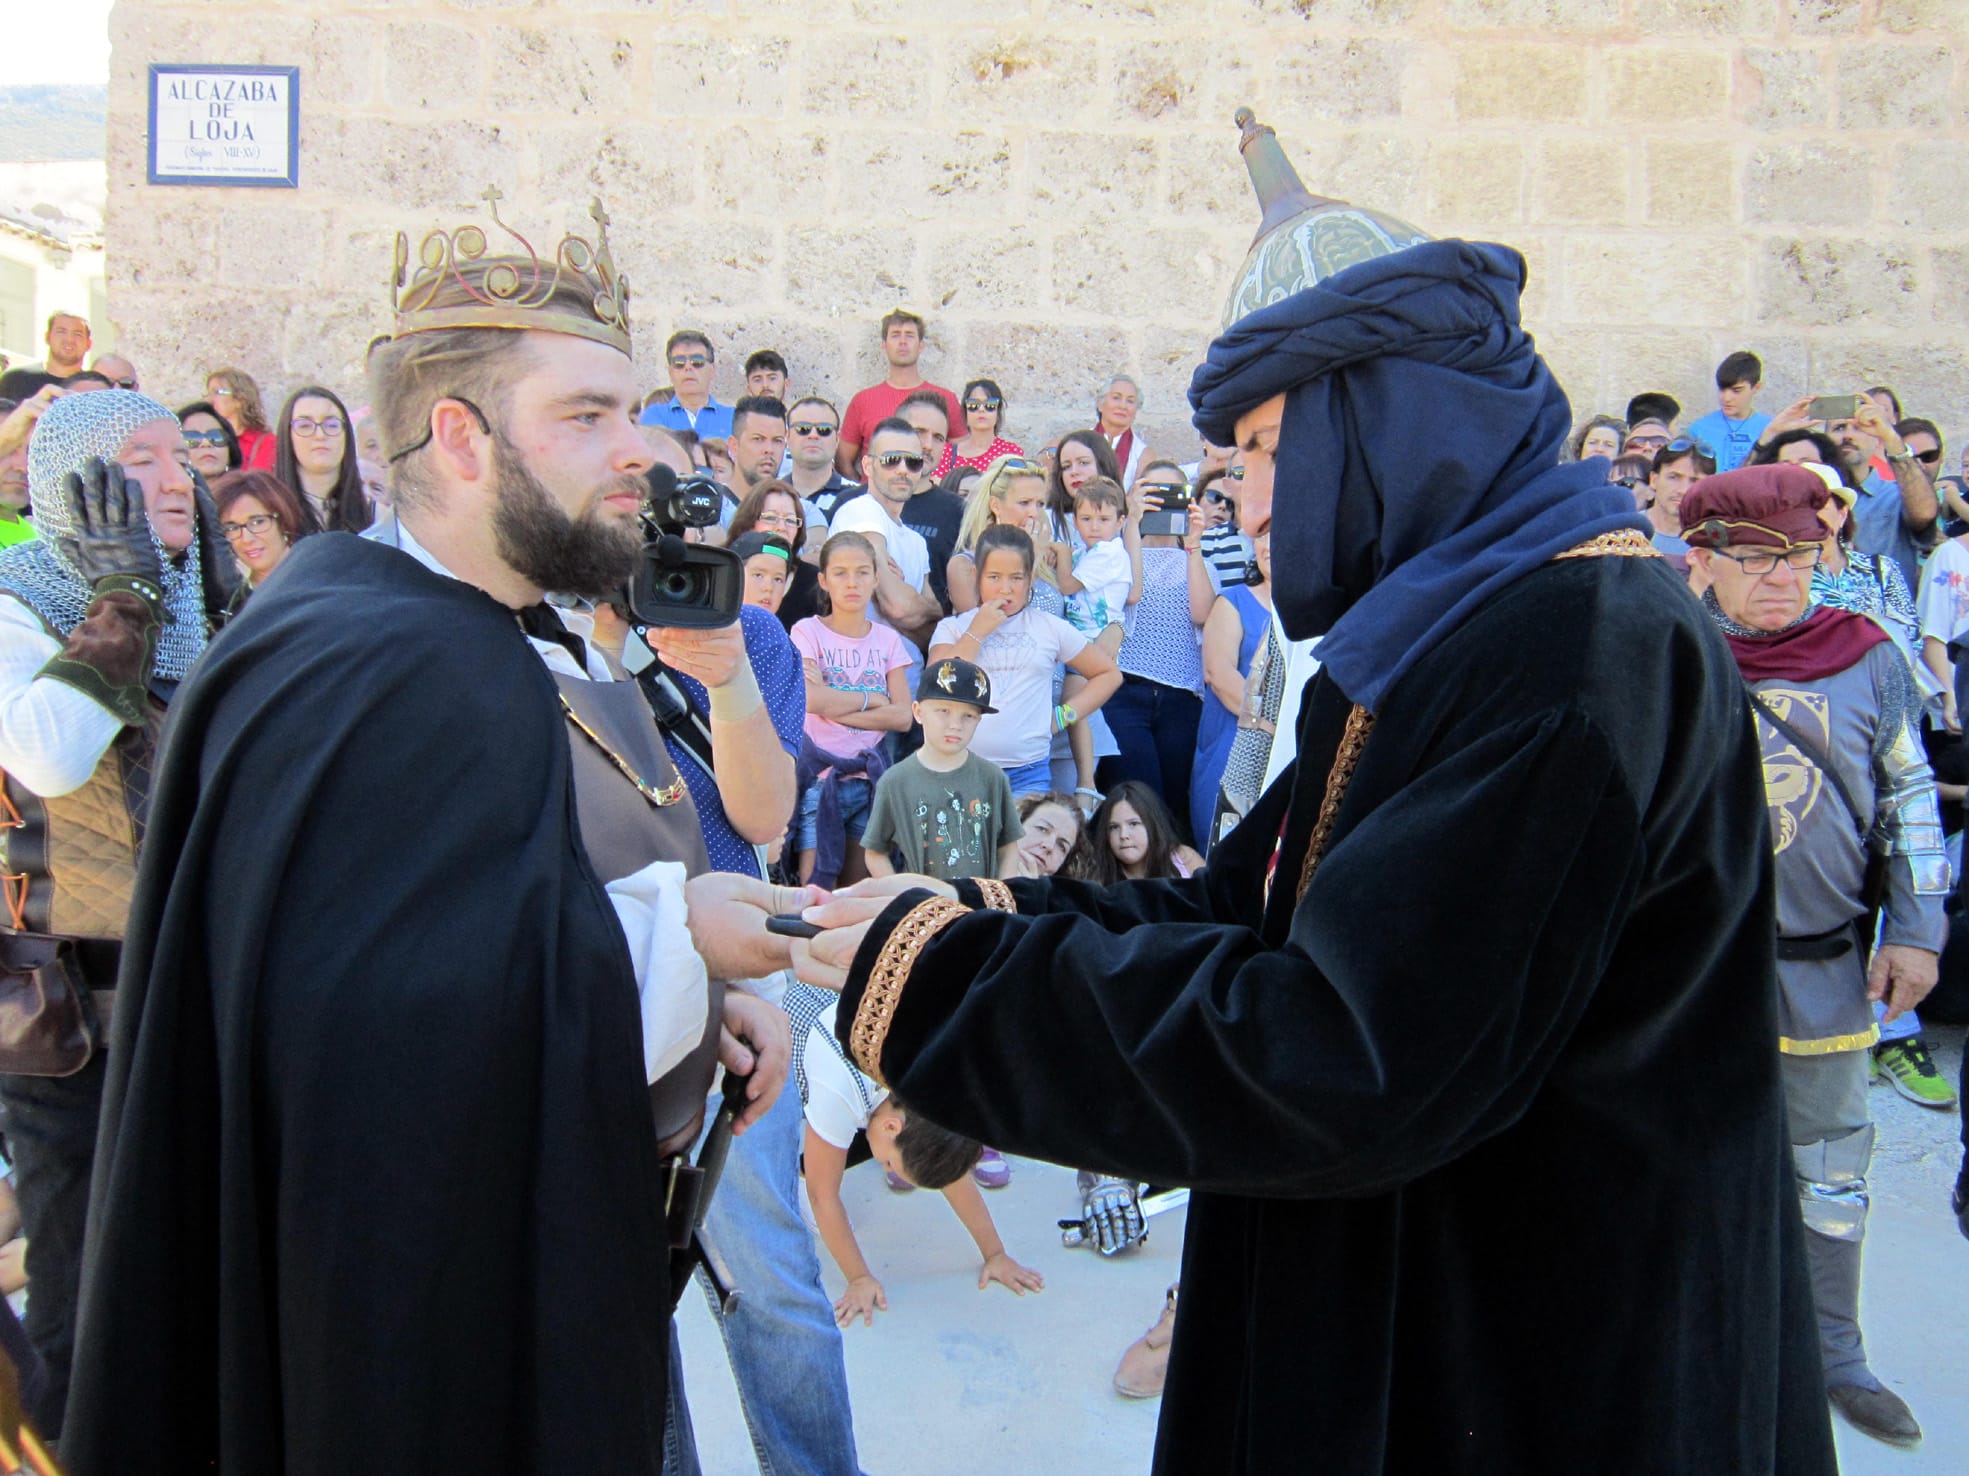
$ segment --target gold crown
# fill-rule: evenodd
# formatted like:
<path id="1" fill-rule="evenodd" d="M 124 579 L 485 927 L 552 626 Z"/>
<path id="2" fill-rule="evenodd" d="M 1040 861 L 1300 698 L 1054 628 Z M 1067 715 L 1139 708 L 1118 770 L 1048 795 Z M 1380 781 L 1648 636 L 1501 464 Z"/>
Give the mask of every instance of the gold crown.
<path id="1" fill-rule="evenodd" d="M 419 247 L 417 276 L 410 278 L 409 237 L 400 231 L 396 237 L 391 284 L 395 339 L 419 332 L 480 328 L 561 332 L 606 344 L 628 355 L 632 349 L 626 311 L 630 284 L 616 270 L 605 232 L 609 219 L 598 198 L 588 210 L 598 229 L 593 243 L 572 232 L 564 236 L 554 254 L 551 275 L 532 244 L 498 217 L 499 188 L 490 185 L 484 194 L 494 224 L 522 247 L 530 265 L 516 265 L 517 253 L 487 260 L 488 233 L 476 223 L 427 233 Z M 548 307 L 566 278 L 589 290 L 590 313 L 570 312 L 566 306 Z M 467 300 L 432 306 L 449 281 L 465 292 Z"/>

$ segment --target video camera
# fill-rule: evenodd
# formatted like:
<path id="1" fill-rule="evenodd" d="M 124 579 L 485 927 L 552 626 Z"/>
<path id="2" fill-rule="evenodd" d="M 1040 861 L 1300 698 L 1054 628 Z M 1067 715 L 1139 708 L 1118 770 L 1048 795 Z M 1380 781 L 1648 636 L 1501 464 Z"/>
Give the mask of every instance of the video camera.
<path id="1" fill-rule="evenodd" d="M 729 625 L 737 619 L 744 595 L 744 565 L 727 549 L 685 542 L 684 530 L 717 525 L 725 493 L 718 483 L 706 475 L 693 475 L 680 479 L 670 467 L 657 463 L 645 474 L 650 490 L 642 516 L 645 538 L 642 562 L 625 589 L 625 599 L 634 621 L 649 627 L 708 629 Z"/>

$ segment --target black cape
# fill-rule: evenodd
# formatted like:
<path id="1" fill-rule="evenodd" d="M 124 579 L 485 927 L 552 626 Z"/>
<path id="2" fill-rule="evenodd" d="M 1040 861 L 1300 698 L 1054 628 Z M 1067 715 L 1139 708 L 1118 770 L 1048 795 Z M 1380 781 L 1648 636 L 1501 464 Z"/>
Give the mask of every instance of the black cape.
<path id="1" fill-rule="evenodd" d="M 897 1093 L 931 1118 L 1014 1152 L 1193 1187 L 1174 1347 L 1155 1460 L 1158 1472 L 1820 1473 L 1835 1470 L 1779 1083 L 1771 857 L 1759 758 L 1733 661 L 1705 616 L 1659 561 L 1604 557 L 1546 565 L 1498 594 L 1388 691 L 1307 896 L 1293 896 L 1350 704 L 1324 676 L 1307 693 L 1297 761 L 1189 882 L 1013 882 L 1019 913 L 963 916 L 924 948 L 902 993 L 880 1064 Z M 881 944 L 920 891 L 889 907 L 861 950 L 839 1014 L 844 1035 Z M 1268 906 L 1263 879 L 1283 825 L 1282 860 Z"/>
<path id="2" fill-rule="evenodd" d="M 163 743 L 125 952 L 91 1211 L 65 1463 L 75 1476 L 227 1473 L 658 1472 L 669 1313 L 665 1242 L 635 979 L 622 930 L 577 837 L 567 734 L 550 677 L 506 608 L 393 550 L 334 533 L 303 540 L 180 688 Z"/>

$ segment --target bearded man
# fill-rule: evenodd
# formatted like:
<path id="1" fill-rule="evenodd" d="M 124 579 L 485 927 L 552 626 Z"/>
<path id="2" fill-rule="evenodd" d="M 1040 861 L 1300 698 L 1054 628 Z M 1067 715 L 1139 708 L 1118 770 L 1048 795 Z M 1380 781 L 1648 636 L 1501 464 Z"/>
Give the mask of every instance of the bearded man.
<path id="1" fill-rule="evenodd" d="M 1650 544 L 1628 497 L 1591 466 L 1558 464 L 1572 414 L 1517 318 L 1526 266 L 1511 249 L 1446 239 L 1366 260 L 1249 313 L 1214 344 L 1190 391 L 1198 432 L 1243 453 L 1242 531 L 1272 536 L 1276 610 L 1290 639 L 1325 635 L 1298 721 L 1296 759 L 1194 878 L 1099 887 L 1060 879 L 957 883 L 894 877 L 810 911 L 829 932 L 795 949 L 805 978 L 843 988 L 840 1033 L 859 1065 L 939 1123 L 1016 1152 L 1193 1190 L 1155 1467 L 1162 1472 L 1831 1472 L 1833 1465 L 1775 1065 L 1772 888 L 1756 740 L 1729 651 Z M 1412 435 L 1415 406 L 1429 405 L 1431 435 Z"/>
<path id="2" fill-rule="evenodd" d="M 695 811 L 637 687 L 617 682 L 543 603 L 543 593 L 612 594 L 636 566 L 648 449 L 637 426 L 624 297 L 603 242 L 563 247 L 551 289 L 516 305 L 499 290 L 546 276 L 538 262 L 490 256 L 413 282 L 370 366 L 371 394 L 395 468 L 396 545 L 331 534 L 304 541 L 180 691 L 129 932 L 95 1184 L 68 1465 L 81 1476 L 207 1470 L 301 1473 L 659 1472 L 674 1248 L 689 1241 L 688 1175 L 654 1130 L 652 1087 L 720 1043 L 711 978 L 762 978 L 786 961 L 763 916 L 807 895 L 708 870 Z M 722 1004 L 725 1064 L 754 1074 L 747 1120 L 765 1111 L 785 1072 L 789 1032 L 773 1006 L 734 992 Z M 709 1074 L 687 1083 L 701 1115 Z"/>

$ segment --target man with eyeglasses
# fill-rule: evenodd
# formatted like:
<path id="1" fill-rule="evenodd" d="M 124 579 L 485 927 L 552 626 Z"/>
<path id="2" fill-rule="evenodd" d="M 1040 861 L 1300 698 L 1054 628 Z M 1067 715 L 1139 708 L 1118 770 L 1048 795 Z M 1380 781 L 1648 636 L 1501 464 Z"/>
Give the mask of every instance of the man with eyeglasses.
<path id="1" fill-rule="evenodd" d="M 1710 584 L 1703 602 L 1723 631 L 1752 695 L 1776 856 L 1778 1047 L 1828 1398 L 1855 1429 L 1895 1446 L 1913 1446 L 1922 1430 L 1901 1397 L 1882 1385 L 1868 1364 L 1858 1318 L 1861 1254 L 1869 1207 L 1867 1174 L 1875 1137 L 1867 1093 L 1869 1049 L 1879 1037 L 1871 1001 L 1885 1000 L 1889 1021 L 1914 1008 L 1935 985 L 1949 877 L 1934 784 L 1917 732 L 1922 704 L 1904 659 L 1879 625 L 1863 616 L 1810 603 L 1811 576 L 1822 550 L 1827 485 L 1811 469 L 1785 464 L 1749 468 L 1703 480 L 1681 500 L 1682 533 Z M 1885 839 L 1877 949 L 1870 912 L 1868 835 Z"/>
<path id="2" fill-rule="evenodd" d="M 711 393 L 716 371 L 715 350 L 708 337 L 698 330 L 682 329 L 672 334 L 665 346 L 665 359 L 674 396 L 667 401 L 649 405 L 640 413 L 639 422 L 676 431 L 692 431 L 702 440 L 730 438 L 732 431 L 733 409 L 719 403 Z"/>
<path id="3" fill-rule="evenodd" d="M 836 450 L 836 466 L 845 474 L 854 475 L 860 467 L 864 447 L 871 443 L 873 428 L 896 414 L 904 400 L 918 390 L 931 390 L 943 396 L 949 407 L 948 425 L 963 424 L 957 396 L 947 388 L 927 381 L 917 366 L 928 334 L 923 318 L 912 312 L 897 308 L 881 320 L 881 347 L 889 367 L 884 381 L 858 391 L 850 401 L 841 424 L 840 443 Z"/>
<path id="4" fill-rule="evenodd" d="M 839 505 L 862 491 L 862 484 L 843 474 L 836 465 L 835 456 L 840 422 L 839 412 L 831 402 L 815 395 L 796 400 L 789 412 L 789 468 L 785 478 L 809 507 L 808 528 L 824 539 Z"/>

